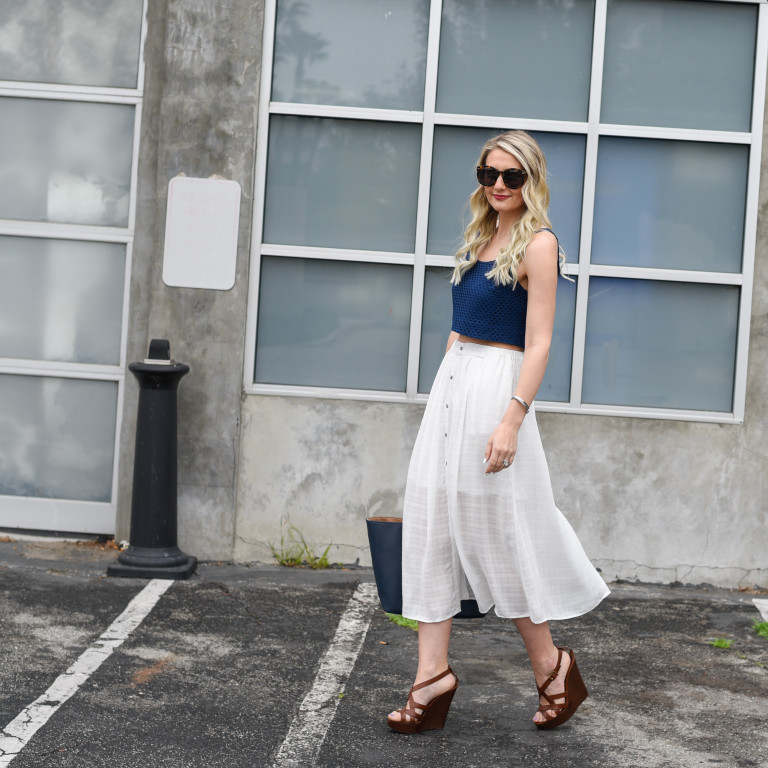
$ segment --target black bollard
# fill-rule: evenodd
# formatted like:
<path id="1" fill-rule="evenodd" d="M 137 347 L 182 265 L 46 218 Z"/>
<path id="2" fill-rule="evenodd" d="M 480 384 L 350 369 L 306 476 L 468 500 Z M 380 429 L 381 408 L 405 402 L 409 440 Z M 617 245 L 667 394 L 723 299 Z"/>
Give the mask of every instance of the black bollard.
<path id="1" fill-rule="evenodd" d="M 177 544 L 177 390 L 180 379 L 190 371 L 189 366 L 171 360 L 169 341 L 153 339 L 150 344 L 149 357 L 144 361 L 129 364 L 129 369 L 135 376 L 140 387 L 138 407 L 129 547 L 119 555 L 116 562 L 108 567 L 108 575 L 114 577 L 188 579 L 196 569 L 197 559 L 182 553 Z"/>

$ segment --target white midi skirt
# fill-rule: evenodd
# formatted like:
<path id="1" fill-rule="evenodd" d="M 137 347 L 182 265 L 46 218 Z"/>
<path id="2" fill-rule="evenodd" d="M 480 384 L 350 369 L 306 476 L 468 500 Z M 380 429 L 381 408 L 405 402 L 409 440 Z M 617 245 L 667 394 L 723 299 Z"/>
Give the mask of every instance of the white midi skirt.
<path id="1" fill-rule="evenodd" d="M 533 405 L 519 429 L 516 457 L 510 467 L 494 474 L 485 475 L 484 452 L 489 436 L 498 425 L 514 393 L 523 358 L 523 352 L 457 341 L 445 356 L 435 380 L 411 458 L 406 487 L 403 516 L 403 616 L 420 621 L 439 622 L 459 612 L 461 599 L 476 599 L 482 613 L 495 606 L 496 615 L 506 618 L 529 617 L 533 623 L 570 618 L 588 612 L 610 593 L 605 583 L 589 560 L 571 526 L 555 505 Z"/>

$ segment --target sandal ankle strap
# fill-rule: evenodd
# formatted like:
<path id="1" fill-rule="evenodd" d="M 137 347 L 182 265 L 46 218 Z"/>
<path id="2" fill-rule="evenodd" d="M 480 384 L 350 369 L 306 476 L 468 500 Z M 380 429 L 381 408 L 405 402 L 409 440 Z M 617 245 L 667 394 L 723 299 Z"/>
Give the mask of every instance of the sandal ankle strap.
<path id="1" fill-rule="evenodd" d="M 432 678 L 428 680 L 413 686 L 411 689 L 411 692 L 419 690 L 432 684 L 440 680 L 445 677 L 449 674 L 454 674 L 450 666 L 448 666 L 443 672 Z"/>
<path id="2" fill-rule="evenodd" d="M 558 658 L 556 666 L 541 686 L 537 686 L 540 695 L 544 695 L 544 692 L 548 687 L 556 678 L 561 666 L 563 651 L 564 649 L 558 647 Z"/>

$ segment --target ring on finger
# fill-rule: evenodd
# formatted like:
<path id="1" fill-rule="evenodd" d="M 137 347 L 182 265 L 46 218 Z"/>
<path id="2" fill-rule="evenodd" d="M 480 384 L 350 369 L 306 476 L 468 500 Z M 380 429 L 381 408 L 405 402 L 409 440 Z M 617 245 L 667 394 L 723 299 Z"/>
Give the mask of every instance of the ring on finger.
<path id="1" fill-rule="evenodd" d="M 510 466 L 510 462 L 506 459 L 505 458 L 502 462 L 502 466 L 505 468 L 509 467 Z"/>

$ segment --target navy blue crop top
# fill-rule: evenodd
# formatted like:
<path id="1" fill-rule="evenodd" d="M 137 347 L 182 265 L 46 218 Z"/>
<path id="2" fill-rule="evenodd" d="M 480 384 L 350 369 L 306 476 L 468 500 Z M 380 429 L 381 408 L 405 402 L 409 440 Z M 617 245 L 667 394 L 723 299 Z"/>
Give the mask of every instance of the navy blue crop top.
<path id="1" fill-rule="evenodd" d="M 526 320 L 528 297 L 527 291 L 518 283 L 513 290 L 510 285 L 496 285 L 493 280 L 486 277 L 496 261 L 486 262 L 477 261 L 469 270 L 465 271 L 459 284 L 452 286 L 453 314 L 451 330 L 465 336 L 482 340 L 504 343 L 524 348 L 525 344 Z M 537 231 L 553 231 L 547 229 Z"/>

